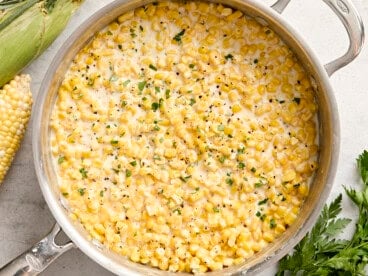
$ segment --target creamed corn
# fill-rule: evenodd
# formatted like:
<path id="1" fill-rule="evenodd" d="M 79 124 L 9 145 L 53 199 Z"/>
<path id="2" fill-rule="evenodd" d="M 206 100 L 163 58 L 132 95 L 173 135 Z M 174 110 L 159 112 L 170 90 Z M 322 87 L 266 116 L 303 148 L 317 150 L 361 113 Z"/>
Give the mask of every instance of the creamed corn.
<path id="1" fill-rule="evenodd" d="M 198 2 L 162 2 L 142 7 L 122 15 L 100 32 L 74 59 L 59 90 L 51 124 L 53 130 L 52 147 L 59 179 L 60 190 L 70 210 L 70 217 L 86 229 L 91 239 L 99 241 L 108 248 L 137 262 L 172 271 L 203 272 L 220 269 L 242 262 L 264 248 L 278 237 L 293 223 L 308 192 L 308 185 L 317 166 L 317 135 L 316 106 L 313 89 L 306 73 L 292 52 L 273 31 L 238 11 L 221 5 Z"/>

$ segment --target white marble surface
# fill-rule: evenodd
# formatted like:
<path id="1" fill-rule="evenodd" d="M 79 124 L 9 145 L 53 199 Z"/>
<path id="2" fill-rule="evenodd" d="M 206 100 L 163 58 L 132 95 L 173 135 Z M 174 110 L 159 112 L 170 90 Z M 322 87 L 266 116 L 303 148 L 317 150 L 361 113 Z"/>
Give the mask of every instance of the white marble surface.
<path id="1" fill-rule="evenodd" d="M 42 238 L 52 227 L 54 220 L 43 198 L 35 175 L 32 157 L 31 138 L 31 128 L 30 126 L 13 165 L 0 189 L 0 267 Z M 365 47 L 358 59 L 335 74 L 331 79 L 338 105 L 341 123 L 341 150 L 337 174 L 330 199 L 334 198 L 338 193 L 342 192 L 342 185 L 351 185 L 357 182 L 358 177 L 355 166 L 355 160 L 358 154 L 368 147 L 368 47 Z M 342 26 L 337 18 L 321 0 L 293 0 L 284 14 L 291 24 L 303 34 L 317 54 L 322 62 L 326 63 L 344 52 L 347 47 L 347 37 Z M 53 57 L 64 41 L 80 23 L 101 7 L 113 0 L 86 0 L 81 9 L 76 12 L 65 31 L 44 54 L 32 63 L 26 71 L 32 75 L 33 81 L 32 85 L 34 96 L 36 96 L 42 79 Z M 42 275 L 84 275 L 95 276 L 112 275 L 110 273 L 92 261 L 76 248 L 62 256 L 47 269 Z M 368 0 L 353 0 L 364 19 L 365 23 L 368 29 Z M 356 214 L 348 200 L 344 197 L 344 215 L 355 218 Z M 275 266 L 261 273 L 263 276 L 274 275 Z M 273 1 L 263 0 L 269 3 Z"/>

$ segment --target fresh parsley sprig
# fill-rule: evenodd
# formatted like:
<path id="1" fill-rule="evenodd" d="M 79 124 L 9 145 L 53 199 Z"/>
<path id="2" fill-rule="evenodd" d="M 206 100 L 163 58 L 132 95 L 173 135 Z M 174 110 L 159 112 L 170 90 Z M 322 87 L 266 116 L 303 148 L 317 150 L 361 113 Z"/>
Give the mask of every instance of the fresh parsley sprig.
<path id="1" fill-rule="evenodd" d="M 329 205 L 325 206 L 315 226 L 302 240 L 294 249 L 291 255 L 287 255 L 280 261 L 277 276 L 288 275 L 302 275 L 315 276 L 324 275 L 328 276 L 337 275 L 366 275 L 365 268 L 368 263 L 368 152 L 364 151 L 357 159 L 357 163 L 364 187 L 362 191 L 358 191 L 354 189 L 345 187 L 346 194 L 359 209 L 359 216 L 353 237 L 349 240 L 338 239 L 338 235 L 342 233 L 351 220 L 346 218 L 338 218 L 341 208 L 342 195 L 341 194 Z"/>

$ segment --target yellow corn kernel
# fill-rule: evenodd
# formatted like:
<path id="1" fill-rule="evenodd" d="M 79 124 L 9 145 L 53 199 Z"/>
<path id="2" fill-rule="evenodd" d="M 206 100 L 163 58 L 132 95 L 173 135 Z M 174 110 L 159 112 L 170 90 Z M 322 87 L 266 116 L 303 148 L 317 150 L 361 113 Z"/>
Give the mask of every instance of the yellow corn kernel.
<path id="1" fill-rule="evenodd" d="M 124 14 L 118 17 L 118 21 L 119 23 L 123 23 L 123 22 L 128 20 L 132 18 L 133 18 L 134 14 L 134 11 L 130 11 L 130 12 Z"/>
<path id="2" fill-rule="evenodd" d="M 289 182 L 293 180 L 294 180 L 294 179 L 296 176 L 296 172 L 294 170 L 290 169 L 288 170 L 283 174 L 282 179 L 283 182 Z"/>
<path id="3" fill-rule="evenodd" d="M 232 106 L 232 111 L 235 113 L 237 113 L 241 111 L 241 106 L 237 104 L 236 104 Z"/>
<path id="4" fill-rule="evenodd" d="M 263 239 L 268 242 L 273 242 L 274 238 L 275 238 L 272 234 L 271 232 L 267 232 L 263 234 Z"/>
<path id="5" fill-rule="evenodd" d="M 243 13 L 240 11 L 238 10 L 233 13 L 227 16 L 226 20 L 231 22 L 238 19 L 243 16 Z"/>

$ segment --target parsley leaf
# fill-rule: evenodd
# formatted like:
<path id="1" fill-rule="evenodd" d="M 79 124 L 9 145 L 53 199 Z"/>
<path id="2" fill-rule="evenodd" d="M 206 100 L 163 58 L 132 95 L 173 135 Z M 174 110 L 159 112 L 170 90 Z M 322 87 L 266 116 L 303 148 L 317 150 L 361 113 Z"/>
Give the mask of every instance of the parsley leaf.
<path id="1" fill-rule="evenodd" d="M 359 210 L 359 217 L 356 223 L 355 232 L 351 240 L 344 240 L 338 239 L 338 235 L 342 234 L 351 220 L 347 218 L 337 218 L 343 208 L 341 206 L 342 198 L 341 194 L 332 202 L 324 207 L 320 216 L 312 230 L 307 234 L 295 248 L 293 253 L 284 257 L 279 264 L 279 269 L 276 275 L 359 275 L 366 275 L 366 268 L 368 264 L 368 152 L 364 151 L 357 160 L 357 165 L 364 187 L 362 191 L 345 188 L 346 193 Z"/>
<path id="2" fill-rule="evenodd" d="M 359 172 L 360 172 L 363 182 L 366 185 L 368 185 L 368 152 L 366 151 L 364 151 L 359 157 L 357 160 Z"/>

